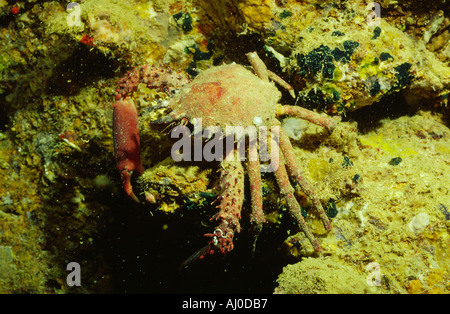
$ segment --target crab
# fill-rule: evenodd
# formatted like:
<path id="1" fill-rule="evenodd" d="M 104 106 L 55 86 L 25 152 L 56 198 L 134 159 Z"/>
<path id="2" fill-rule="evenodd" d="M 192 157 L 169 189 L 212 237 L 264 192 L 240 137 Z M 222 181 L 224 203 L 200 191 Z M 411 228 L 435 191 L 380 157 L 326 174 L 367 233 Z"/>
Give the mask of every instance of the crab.
<path id="1" fill-rule="evenodd" d="M 332 228 L 322 205 L 312 186 L 305 178 L 288 137 L 281 127 L 278 117 L 287 115 L 303 119 L 323 127 L 331 133 L 338 123 L 334 119 L 297 106 L 283 105 L 279 104 L 281 94 L 274 82 L 286 89 L 295 99 L 295 94 L 291 86 L 267 68 L 255 51 L 246 54 L 254 72 L 241 65 L 235 63 L 216 66 L 202 72 L 177 93 L 173 93 L 169 80 L 162 80 L 161 75 L 150 75 L 146 67 L 127 75 L 120 83 L 114 106 L 114 142 L 117 167 L 121 174 L 125 192 L 138 203 L 139 200 L 133 191 L 130 179 L 134 171 L 141 175 L 144 170 L 140 159 L 138 117 L 131 95 L 140 81 L 150 86 L 155 86 L 154 80 L 161 80 L 165 90 L 174 94 L 172 98 L 158 106 L 171 110 L 168 114 L 159 119 L 154 123 L 178 123 L 178 127 L 183 127 L 190 123 L 197 125 L 199 121 L 208 126 L 210 139 L 212 132 L 220 135 L 218 140 L 229 139 L 225 134 L 228 127 L 243 127 L 244 131 L 239 140 L 232 143 L 222 155 L 220 170 L 220 193 L 216 200 L 218 212 L 210 219 L 219 222 L 213 232 L 204 235 L 209 239 L 206 245 L 185 261 L 184 265 L 215 252 L 226 254 L 233 249 L 233 238 L 241 229 L 240 225 L 241 211 L 244 201 L 244 177 L 245 173 L 242 162 L 248 154 L 247 171 L 250 183 L 251 207 L 250 222 L 257 233 L 261 231 L 264 223 L 261 171 L 273 171 L 281 194 L 293 219 L 299 226 L 317 252 L 323 250 L 302 216 L 301 207 L 295 196 L 295 189 L 291 184 L 290 179 L 298 185 L 309 198 L 326 231 Z M 261 163 L 258 150 L 270 147 L 271 163 L 270 167 Z M 243 150 L 239 144 L 243 138 L 248 140 L 248 148 Z M 270 132 L 271 144 L 263 147 Z M 255 128 L 268 131 L 259 133 L 258 143 Z M 182 75 L 177 78 L 182 81 Z"/>

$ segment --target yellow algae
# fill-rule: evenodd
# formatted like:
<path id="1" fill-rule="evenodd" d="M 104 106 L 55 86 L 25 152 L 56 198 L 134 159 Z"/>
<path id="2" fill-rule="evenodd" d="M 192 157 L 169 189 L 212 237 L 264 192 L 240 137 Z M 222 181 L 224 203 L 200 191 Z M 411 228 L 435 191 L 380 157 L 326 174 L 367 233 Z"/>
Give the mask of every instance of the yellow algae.
<path id="1" fill-rule="evenodd" d="M 449 281 L 450 277 L 447 270 L 440 269 L 430 270 L 430 273 L 422 279 L 415 279 L 410 282 L 407 287 L 408 293 L 413 294 L 450 294 L 450 288 Z"/>
<path id="2" fill-rule="evenodd" d="M 450 146 L 448 144 L 444 143 L 438 143 L 435 145 L 436 151 L 437 151 L 442 154 L 449 155 L 450 155 Z"/>
<path id="3" fill-rule="evenodd" d="M 316 181 L 320 181 L 325 180 L 330 170 L 330 164 L 328 160 L 320 159 L 313 159 L 309 161 L 308 165 L 308 169 L 311 174 L 312 178 Z"/>
<path id="4" fill-rule="evenodd" d="M 298 154 L 315 186 L 324 205 L 330 196 L 341 200 L 337 215 L 333 220 L 333 232 L 322 233 L 320 224 L 308 214 L 307 223 L 320 240 L 325 255 L 330 255 L 343 277 L 342 271 L 349 268 L 337 265 L 349 266 L 354 273 L 365 278 L 370 274 L 364 268 L 371 262 L 378 263 L 381 274 L 380 286 L 361 285 L 362 290 L 354 289 L 352 293 L 449 293 L 449 276 L 448 272 L 450 243 L 446 210 L 450 201 L 448 187 L 450 183 L 450 165 L 446 154 L 435 147 L 450 146 L 450 132 L 437 115 L 419 111 L 416 115 L 412 116 L 381 120 L 376 133 L 358 134 L 351 127 L 342 128 L 346 131 L 331 136 L 329 142 L 336 147 L 352 138 L 362 144 L 352 149 L 351 159 L 354 164 L 346 169 L 341 167 L 342 157 L 322 146 L 313 153 L 303 150 Z M 306 258 L 307 254 L 291 236 L 285 247 L 290 256 L 302 259 L 299 263 L 287 267 L 279 277 L 276 293 L 328 293 L 347 290 L 343 287 L 332 286 L 333 290 L 326 284 L 328 274 L 319 270 L 320 266 Z M 325 179 L 320 175 L 320 165 L 331 157 L 334 161 L 329 164 L 332 170 L 327 172 Z M 396 165 L 389 164 L 390 158 L 402 156 L 403 161 Z M 361 177 L 356 183 L 352 178 L 356 173 Z M 324 263 L 323 258 L 317 258 L 317 264 Z M 346 148 L 353 145 L 346 142 Z M 314 273 L 313 278 L 307 273 Z"/>
<path id="5" fill-rule="evenodd" d="M 269 25 L 274 15 L 275 3 L 270 0 L 246 0 L 242 1 L 234 0 L 212 0 L 202 0 L 198 2 L 202 8 L 217 27 L 217 31 L 230 30 L 237 32 L 246 32 L 249 30 L 264 31 Z"/>
<path id="6" fill-rule="evenodd" d="M 414 280 L 412 280 L 407 287 L 407 289 L 408 293 L 413 294 L 418 294 L 423 293 L 423 286 L 420 280 L 416 279 Z"/>
<path id="7" fill-rule="evenodd" d="M 174 202 L 170 204 L 168 204 L 165 202 L 161 202 L 159 205 L 159 210 L 160 210 L 166 213 L 172 213 L 181 206 L 179 206 L 179 205 Z"/>
<path id="8" fill-rule="evenodd" d="M 273 1 L 269 0 L 247 0 L 238 4 L 238 6 L 245 19 L 245 21 L 249 26 L 249 27 L 253 28 L 257 30 L 262 30 L 270 21 L 273 16 L 272 11 Z"/>
<path id="9" fill-rule="evenodd" d="M 427 280 L 427 284 L 429 289 L 427 292 L 433 294 L 448 294 L 450 291 L 450 286 L 447 284 L 445 284 L 446 280 L 450 276 L 445 276 L 447 272 L 438 271 L 440 270 L 436 270 L 432 272 L 428 276 Z"/>
<path id="10" fill-rule="evenodd" d="M 358 71 L 362 79 L 364 80 L 372 76 L 377 76 L 382 75 L 382 70 L 379 65 L 379 59 L 375 55 L 371 54 L 368 53 L 365 57 L 361 62 Z"/>
<path id="11" fill-rule="evenodd" d="M 411 143 L 407 139 L 403 140 L 398 139 L 394 140 L 389 138 L 386 138 L 384 134 L 380 133 L 375 133 L 375 134 L 360 136 L 359 140 L 360 140 L 361 144 L 370 146 L 377 149 L 380 149 L 389 154 L 393 156 L 401 156 L 399 157 L 409 156 L 417 154 L 417 153 L 414 149 L 410 147 Z"/>
<path id="12" fill-rule="evenodd" d="M 176 163 L 169 157 L 151 168 L 146 170 L 140 179 L 147 196 L 151 195 L 151 199 L 155 201 L 158 205 L 160 210 L 167 212 L 173 212 L 185 204 L 184 196 L 204 192 L 208 189 L 209 181 L 208 175 L 211 173 L 211 169 L 202 169 L 196 165 L 189 165 L 185 163 Z"/>
<path id="13" fill-rule="evenodd" d="M 366 275 L 361 272 L 355 267 L 343 263 L 334 257 L 320 257 L 318 258 L 307 258 L 296 264 L 286 266 L 276 282 L 280 285 L 275 290 L 275 294 L 307 294 L 320 293 L 339 294 L 362 293 L 369 293 L 377 290 L 366 283 Z"/>
<path id="14" fill-rule="evenodd" d="M 278 212 L 274 211 L 269 213 L 264 216 L 266 220 L 272 224 L 278 224 L 282 223 L 280 221 L 281 216 Z"/>
<path id="15" fill-rule="evenodd" d="M 33 163 L 28 164 L 25 157 L 21 162 L 21 176 L 17 176 L 12 166 L 13 162 L 18 162 L 19 153 L 8 138 L 0 136 L 0 186 L 0 293 L 16 293 L 25 291 L 29 293 L 45 293 L 46 271 L 46 255 L 41 246 L 43 234 L 39 227 L 29 218 L 42 214 L 44 209 L 44 203 L 41 198 L 41 193 L 37 193 L 40 185 L 40 175 Z"/>

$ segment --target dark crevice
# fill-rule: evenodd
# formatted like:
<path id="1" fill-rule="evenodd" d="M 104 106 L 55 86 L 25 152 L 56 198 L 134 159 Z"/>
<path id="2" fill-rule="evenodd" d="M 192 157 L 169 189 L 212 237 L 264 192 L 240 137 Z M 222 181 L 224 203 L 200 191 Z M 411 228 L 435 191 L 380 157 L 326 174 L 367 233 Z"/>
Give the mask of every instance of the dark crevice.
<path id="1" fill-rule="evenodd" d="M 381 120 L 386 119 L 395 119 L 407 115 L 412 116 L 417 112 L 417 108 L 408 105 L 402 93 L 400 91 L 383 97 L 380 101 L 369 106 L 363 107 L 353 112 L 348 112 L 342 121 L 356 121 L 358 124 L 359 131 L 364 134 L 369 132 L 381 126 Z"/>
<path id="2" fill-rule="evenodd" d="M 4 132 L 7 130 L 7 126 L 9 123 L 9 116 L 6 110 L 7 109 L 2 106 L 0 106 L 0 132 Z M 1 97 L 0 95 L 0 103 L 5 103 L 4 97 Z"/>
<path id="3" fill-rule="evenodd" d="M 106 79 L 114 77 L 116 75 L 115 70 L 117 66 L 113 59 L 109 58 L 97 50 L 90 51 L 92 47 L 78 43 L 72 55 L 54 68 L 53 75 L 47 80 L 46 93 L 52 95 L 75 95 L 83 88 L 102 78 Z"/>

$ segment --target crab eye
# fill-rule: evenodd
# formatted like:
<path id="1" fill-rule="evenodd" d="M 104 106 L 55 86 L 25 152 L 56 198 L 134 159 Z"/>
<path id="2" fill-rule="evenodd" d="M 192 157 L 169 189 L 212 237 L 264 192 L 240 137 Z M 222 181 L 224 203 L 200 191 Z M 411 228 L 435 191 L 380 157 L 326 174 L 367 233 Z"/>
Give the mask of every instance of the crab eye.
<path id="1" fill-rule="evenodd" d="M 217 246 L 218 242 L 218 240 L 217 236 L 214 236 L 213 239 L 213 245 L 216 246 Z"/>

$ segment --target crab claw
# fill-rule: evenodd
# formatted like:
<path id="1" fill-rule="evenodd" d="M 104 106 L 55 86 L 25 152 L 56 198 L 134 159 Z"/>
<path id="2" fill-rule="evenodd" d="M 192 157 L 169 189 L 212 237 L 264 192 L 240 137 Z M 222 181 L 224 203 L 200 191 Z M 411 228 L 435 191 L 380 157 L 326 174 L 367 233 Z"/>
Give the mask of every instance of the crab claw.
<path id="1" fill-rule="evenodd" d="M 136 196 L 133 191 L 131 183 L 131 176 L 133 172 L 134 171 L 122 170 L 121 172 L 122 184 L 125 191 L 127 195 L 131 197 L 132 199 L 138 203 L 140 203 L 139 199 Z"/>
<path id="2" fill-rule="evenodd" d="M 135 170 L 140 176 L 143 172 L 143 168 L 140 157 L 140 146 L 138 120 L 137 111 L 132 100 L 128 97 L 122 100 L 119 96 L 114 106 L 113 121 L 113 132 L 115 156 L 117 169 L 120 171 L 123 185 L 125 192 L 135 201 L 139 203 L 139 201 L 133 191 L 131 183 L 131 176 Z"/>

